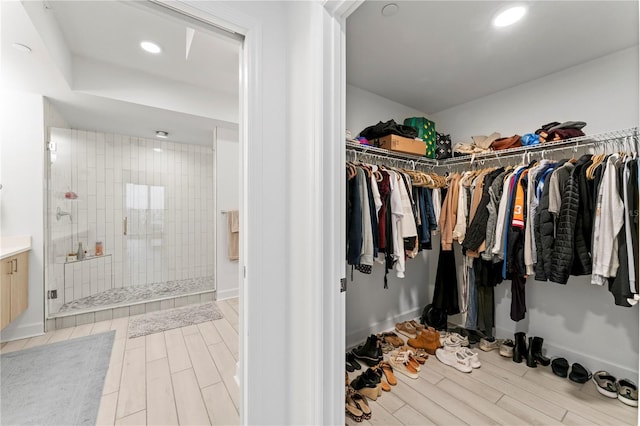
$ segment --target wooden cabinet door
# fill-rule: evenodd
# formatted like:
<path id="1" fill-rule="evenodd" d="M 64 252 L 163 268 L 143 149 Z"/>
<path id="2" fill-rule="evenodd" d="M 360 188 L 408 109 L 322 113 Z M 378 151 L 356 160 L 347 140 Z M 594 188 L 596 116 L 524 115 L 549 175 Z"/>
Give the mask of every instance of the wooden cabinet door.
<path id="1" fill-rule="evenodd" d="M 11 273 L 13 265 L 11 259 L 13 258 L 9 258 L 1 261 L 0 267 L 1 271 L 0 288 L 0 329 L 4 328 L 10 323 L 11 319 Z"/>
<path id="2" fill-rule="evenodd" d="M 13 257 L 13 268 L 11 278 L 11 321 L 12 321 L 25 311 L 28 305 L 28 258 L 29 252 L 23 252 Z"/>

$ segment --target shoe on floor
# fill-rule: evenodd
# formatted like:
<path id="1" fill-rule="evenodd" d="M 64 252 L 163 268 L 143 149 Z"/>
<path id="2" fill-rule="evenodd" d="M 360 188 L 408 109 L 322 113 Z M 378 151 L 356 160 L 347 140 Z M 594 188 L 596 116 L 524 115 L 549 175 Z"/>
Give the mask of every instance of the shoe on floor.
<path id="1" fill-rule="evenodd" d="M 625 404 L 634 407 L 638 407 L 638 393 L 637 386 L 632 382 L 628 379 L 623 379 L 617 382 L 618 394 L 618 399 Z"/>
<path id="2" fill-rule="evenodd" d="M 476 369 L 481 367 L 481 363 L 479 360 L 477 353 L 476 353 L 465 347 L 461 347 L 460 352 L 469 359 L 470 366 L 474 369 Z"/>
<path id="3" fill-rule="evenodd" d="M 421 324 L 414 320 L 409 320 L 411 321 L 408 321 L 414 328 L 415 329 L 417 334 L 422 333 L 426 328 L 425 326 Z"/>
<path id="4" fill-rule="evenodd" d="M 469 358 L 460 352 L 462 351 L 455 352 L 440 348 L 436 350 L 436 356 L 440 362 L 446 365 L 453 367 L 462 372 L 469 373 L 472 371 Z"/>
<path id="5" fill-rule="evenodd" d="M 597 391 L 601 394 L 609 398 L 617 398 L 618 396 L 617 379 L 606 371 L 598 371 L 593 374 L 592 379 L 596 386 Z"/>
<path id="6" fill-rule="evenodd" d="M 370 335 L 367 339 L 366 343 L 352 350 L 353 355 L 357 358 L 363 361 L 370 366 L 378 364 L 379 362 L 383 360 L 383 355 L 380 341 L 376 335 Z"/>
<path id="7" fill-rule="evenodd" d="M 397 323 L 395 326 L 395 330 L 399 333 L 404 335 L 410 338 L 416 338 L 417 335 L 415 327 L 414 327 L 408 322 L 405 322 L 401 323 Z"/>
<path id="8" fill-rule="evenodd" d="M 506 339 L 500 344 L 499 353 L 500 355 L 504 357 L 511 358 L 513 357 L 513 352 L 515 345 L 512 339 Z"/>
<path id="9" fill-rule="evenodd" d="M 395 347 L 399 347 L 404 345 L 404 342 L 396 333 L 392 332 L 385 332 L 383 333 L 382 333 L 380 337 L 381 337 L 383 341 Z"/>
<path id="10" fill-rule="evenodd" d="M 569 376 L 570 380 L 576 383 L 583 384 L 592 378 L 592 374 L 584 367 L 578 363 L 573 363 L 571 369 Z"/>
<path id="11" fill-rule="evenodd" d="M 484 338 L 481 338 L 479 344 L 479 349 L 480 349 L 486 352 L 494 350 L 499 349 L 502 343 L 502 340 L 493 338 L 493 340 L 489 340 Z"/>
<path id="12" fill-rule="evenodd" d="M 350 363 L 355 370 L 359 370 L 362 368 L 361 366 L 356 359 L 353 353 L 352 352 L 348 352 L 346 355 L 346 359 L 348 363 Z"/>
<path id="13" fill-rule="evenodd" d="M 566 378 L 568 374 L 569 365 L 567 360 L 564 358 L 560 357 L 553 360 L 551 363 L 552 370 L 554 374 L 560 377 Z"/>
<path id="14" fill-rule="evenodd" d="M 469 342 L 468 338 L 457 333 L 453 332 L 447 332 L 440 335 L 440 342 L 441 346 L 445 346 L 445 342 L 449 342 L 449 344 L 469 347 Z"/>
<path id="15" fill-rule="evenodd" d="M 410 364 L 409 359 L 409 352 L 396 350 L 390 353 L 389 363 L 393 368 L 394 372 L 399 372 L 413 379 L 418 379 L 418 373 L 416 369 Z"/>

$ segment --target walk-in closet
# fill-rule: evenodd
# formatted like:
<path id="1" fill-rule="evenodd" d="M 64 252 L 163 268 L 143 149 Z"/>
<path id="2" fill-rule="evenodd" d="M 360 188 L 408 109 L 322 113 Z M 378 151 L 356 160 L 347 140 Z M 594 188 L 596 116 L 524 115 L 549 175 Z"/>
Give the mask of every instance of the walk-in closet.
<path id="1" fill-rule="evenodd" d="M 347 424 L 638 424 L 637 396 L 639 348 L 638 277 L 638 190 L 637 159 L 639 146 L 638 2 L 381 2 L 363 2 L 346 20 L 346 148 L 345 186 L 346 378 L 345 415 Z"/>

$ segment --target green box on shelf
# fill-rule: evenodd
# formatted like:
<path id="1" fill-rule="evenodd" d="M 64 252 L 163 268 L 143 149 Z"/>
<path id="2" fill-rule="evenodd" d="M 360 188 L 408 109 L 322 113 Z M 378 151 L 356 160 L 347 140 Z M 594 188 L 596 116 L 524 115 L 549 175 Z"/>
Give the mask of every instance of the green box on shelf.
<path id="1" fill-rule="evenodd" d="M 418 133 L 418 137 L 424 141 L 426 145 L 426 149 L 425 156 L 429 158 L 435 158 L 436 154 L 436 128 L 434 122 L 424 117 L 414 117 L 410 118 L 406 118 L 403 123 L 416 129 Z"/>

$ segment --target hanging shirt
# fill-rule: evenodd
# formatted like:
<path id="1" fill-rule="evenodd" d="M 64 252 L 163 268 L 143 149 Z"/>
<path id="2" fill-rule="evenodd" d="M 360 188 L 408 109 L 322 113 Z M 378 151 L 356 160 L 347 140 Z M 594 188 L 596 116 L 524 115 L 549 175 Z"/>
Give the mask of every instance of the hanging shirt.
<path id="1" fill-rule="evenodd" d="M 366 173 L 363 169 L 358 167 L 357 169 L 358 189 L 362 203 L 362 229 L 363 241 L 360 256 L 359 264 L 362 265 L 373 266 L 374 248 L 374 242 L 372 228 L 369 193 L 366 180 L 368 177 Z"/>
<path id="2" fill-rule="evenodd" d="M 394 248 L 393 253 L 393 257 L 396 261 L 395 265 L 396 273 L 399 278 L 404 278 L 405 266 L 405 262 L 404 245 L 402 225 L 404 214 L 405 216 L 402 200 L 401 189 L 404 185 L 399 175 L 394 171 L 389 170 L 390 179 L 391 197 L 390 203 L 392 218 L 392 228 L 393 244 Z"/>
<path id="3" fill-rule="evenodd" d="M 598 192 L 593 238 L 593 266 L 591 283 L 595 285 L 604 285 L 609 277 L 615 277 L 619 265 L 618 254 L 618 234 L 624 224 L 623 222 L 624 206 L 619 196 L 616 179 L 617 173 L 616 164 L 619 159 L 619 154 L 613 154 L 608 158 Z"/>

